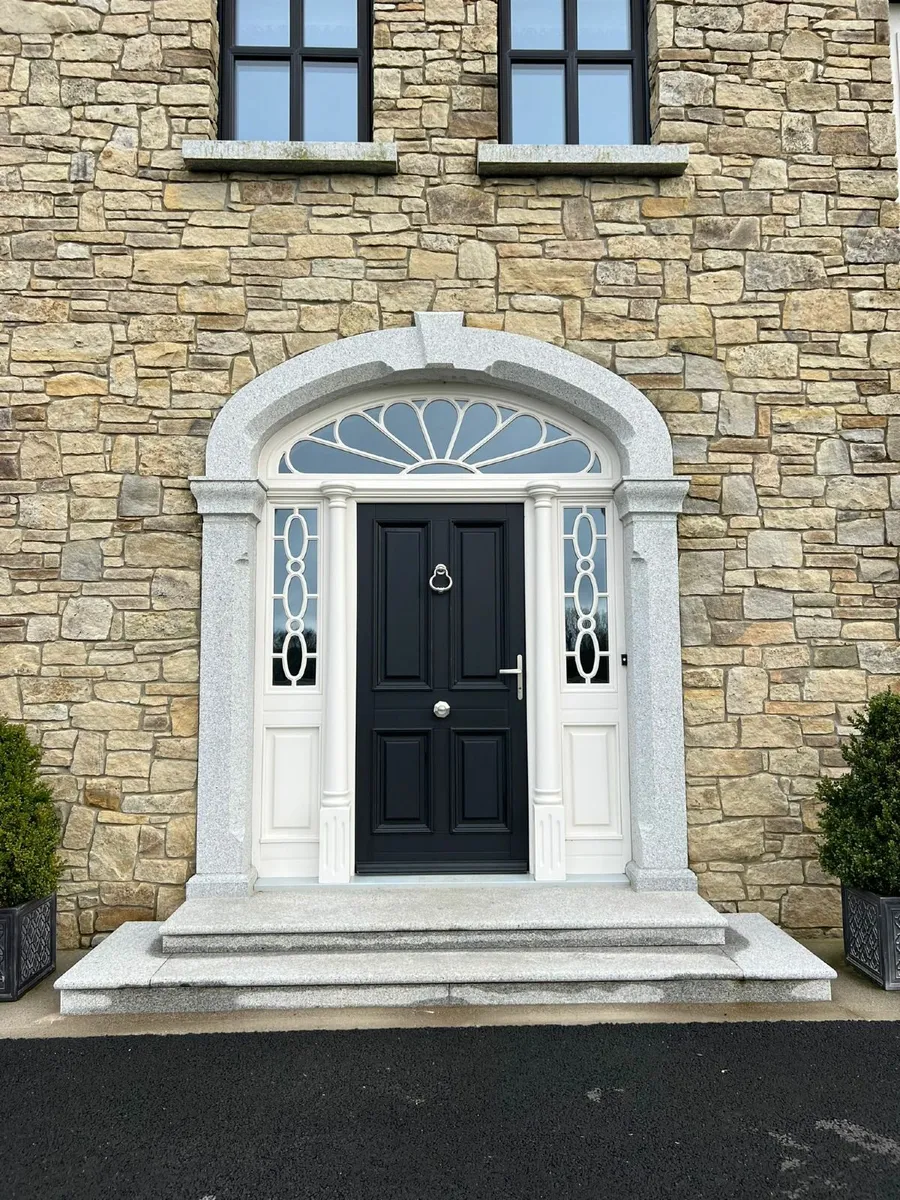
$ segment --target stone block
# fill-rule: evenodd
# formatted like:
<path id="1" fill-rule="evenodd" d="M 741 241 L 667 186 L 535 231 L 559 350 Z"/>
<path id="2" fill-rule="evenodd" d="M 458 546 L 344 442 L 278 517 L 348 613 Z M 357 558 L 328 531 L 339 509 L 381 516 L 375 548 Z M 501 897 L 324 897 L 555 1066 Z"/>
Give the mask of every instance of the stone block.
<path id="1" fill-rule="evenodd" d="M 759 252 L 749 251 L 746 257 L 745 282 L 748 289 L 754 291 L 777 291 L 800 288 L 824 288 L 828 282 L 821 259 L 811 254 L 772 252 Z"/>
<path id="2" fill-rule="evenodd" d="M 18 327 L 13 330 L 11 345 L 11 356 L 14 361 L 25 363 L 36 363 L 43 362 L 106 363 L 112 352 L 112 333 L 109 325 L 98 323 L 74 323 L 70 322 Z"/>
<path id="3" fill-rule="evenodd" d="M 230 281 L 229 256 L 227 249 L 204 248 L 188 250 L 135 250 L 133 278 L 136 283 L 159 284 L 222 284 Z"/>
<path id="4" fill-rule="evenodd" d="M 843 332 L 853 328 L 848 292 L 835 289 L 811 289 L 792 292 L 786 298 L 783 316 L 784 329 Z"/>
<path id="5" fill-rule="evenodd" d="M 426 196 L 428 219 L 431 224 L 438 226 L 467 226 L 493 223 L 495 214 L 495 197 L 485 189 L 456 184 L 449 184 L 427 189 Z"/>
<path id="6" fill-rule="evenodd" d="M 769 692 L 769 673 L 761 667 L 745 667 L 735 666 L 728 671 L 726 690 L 726 709 L 732 715 L 756 713 L 762 712 Z"/>
<path id="7" fill-rule="evenodd" d="M 88 863 L 91 879 L 121 881 L 132 880 L 137 859 L 139 832 L 139 825 L 97 824 Z"/>
<path id="8" fill-rule="evenodd" d="M 680 590 L 683 595 L 714 595 L 723 592 L 724 564 L 724 551 L 683 551 L 679 559 Z"/>
<path id="9" fill-rule="evenodd" d="M 841 896 L 839 889 L 825 887 L 793 886 L 788 889 L 787 894 L 782 904 L 782 922 L 788 929 L 836 929 L 842 925 Z"/>
<path id="10" fill-rule="evenodd" d="M 801 567 L 803 562 L 803 551 L 801 534 L 797 532 L 768 530 L 754 530 L 747 537 L 747 562 L 749 567 Z"/>
<path id="11" fill-rule="evenodd" d="M 118 502 L 118 512 L 120 516 L 129 517 L 155 516 L 160 512 L 162 495 L 160 478 L 128 474 L 123 477 Z"/>
<path id="12" fill-rule="evenodd" d="M 690 861 L 720 862 L 743 862 L 761 855 L 764 849 L 763 822 L 761 818 L 738 818 L 701 826 L 691 826 L 688 831 Z"/>

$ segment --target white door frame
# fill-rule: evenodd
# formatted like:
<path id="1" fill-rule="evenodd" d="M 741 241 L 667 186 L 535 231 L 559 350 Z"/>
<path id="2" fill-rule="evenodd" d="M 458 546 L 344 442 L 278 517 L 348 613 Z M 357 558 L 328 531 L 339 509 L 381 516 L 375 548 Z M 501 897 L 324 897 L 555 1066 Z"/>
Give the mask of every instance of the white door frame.
<path id="1" fill-rule="evenodd" d="M 624 606 L 621 528 L 609 484 L 578 477 L 558 482 L 517 480 L 357 477 L 302 485 L 269 476 L 266 517 L 260 522 L 257 552 L 265 581 L 271 576 L 274 512 L 287 506 L 319 509 L 319 575 L 318 676 L 315 688 L 285 688 L 271 685 L 271 604 L 268 597 L 259 607 L 257 644 L 253 862 L 262 880 L 275 883 L 280 876 L 268 865 L 286 856 L 285 840 L 296 843 L 297 870 L 281 868 L 282 884 L 304 880 L 315 873 L 321 883 L 346 883 L 354 873 L 357 621 L 356 511 L 359 503 L 390 501 L 408 504 L 487 502 L 521 502 L 525 521 L 525 679 L 528 725 L 528 760 L 530 873 L 542 880 L 566 878 L 568 850 L 578 874 L 623 875 L 628 853 L 626 670 L 621 661 L 624 644 Z M 572 504 L 602 505 L 607 511 L 610 585 L 610 685 L 572 686 L 564 683 L 562 608 L 562 508 Z M 312 823 L 305 770 L 300 808 L 305 827 L 277 834 L 263 815 L 271 810 L 274 789 L 269 750 L 270 728 L 306 730 L 325 751 L 316 755 L 318 823 Z M 577 807 L 571 770 L 565 772 L 559 751 L 575 729 L 596 730 L 600 720 L 610 750 L 611 797 L 598 787 L 610 809 L 606 822 L 573 819 L 574 811 L 588 807 L 581 795 Z M 327 516 L 335 499 L 346 507 L 344 548 L 330 544 Z M 538 506 L 548 503 L 551 541 L 538 547 Z M 550 610 L 547 637 L 538 638 L 542 587 Z M 328 587 L 341 587 L 334 577 L 343 577 L 346 601 L 336 613 Z M 344 649 L 345 657 L 333 671 L 333 649 Z M 309 851 L 318 845 L 317 873 Z M 334 570 L 336 550 L 343 562 Z M 551 763 L 541 761 L 550 748 Z"/>
<path id="2" fill-rule="evenodd" d="M 207 476 L 191 482 L 203 520 L 203 552 L 197 872 L 188 883 L 189 896 L 246 894 L 254 886 L 252 801 L 254 777 L 257 617 L 258 526 L 266 505 L 266 486 L 259 480 L 261 451 L 277 432 L 301 416 L 359 390 L 385 383 L 501 387 L 552 406 L 594 428 L 612 444 L 625 477 L 614 487 L 613 498 L 623 526 L 624 610 L 626 628 L 632 857 L 626 868 L 634 888 L 695 890 L 696 878 L 687 867 L 676 521 L 688 483 L 674 476 L 670 440 L 663 420 L 649 401 L 627 382 L 586 359 L 532 339 L 465 327 L 462 314 L 417 314 L 414 327 L 361 335 L 320 347 L 262 375 L 227 401 L 214 424 L 207 448 Z"/>

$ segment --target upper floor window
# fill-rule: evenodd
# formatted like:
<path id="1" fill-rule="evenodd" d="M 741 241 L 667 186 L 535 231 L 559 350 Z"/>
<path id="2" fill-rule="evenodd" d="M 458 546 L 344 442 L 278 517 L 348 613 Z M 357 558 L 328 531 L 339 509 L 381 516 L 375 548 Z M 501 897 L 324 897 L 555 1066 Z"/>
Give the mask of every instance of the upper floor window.
<path id="1" fill-rule="evenodd" d="M 243 140 L 300 141 L 361 141 L 370 137 L 370 28 L 368 0 L 222 0 L 222 137 Z"/>
<path id="2" fill-rule="evenodd" d="M 642 0 L 501 0 L 500 35 L 501 141 L 516 144 L 628 144 L 646 141 L 645 33 Z"/>

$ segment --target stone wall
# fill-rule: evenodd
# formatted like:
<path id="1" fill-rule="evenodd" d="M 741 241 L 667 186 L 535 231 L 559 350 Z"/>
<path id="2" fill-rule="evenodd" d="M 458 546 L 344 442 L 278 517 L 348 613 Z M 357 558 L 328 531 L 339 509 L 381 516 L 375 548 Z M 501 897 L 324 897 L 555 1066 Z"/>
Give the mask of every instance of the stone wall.
<path id="1" fill-rule="evenodd" d="M 691 165 L 683 179 L 479 181 L 473 165 L 477 140 L 496 138 L 496 6 L 489 0 L 375 1 L 375 137 L 400 143 L 400 174 L 390 177 L 191 176 L 177 151 L 182 138 L 215 133 L 217 36 L 213 0 L 0 0 L 0 285 L 4 294 L 0 532 L 0 709 L 39 736 L 64 817 L 61 945 L 87 944 L 124 920 L 166 916 L 179 902 L 192 867 L 196 729 L 199 526 L 186 477 L 202 472 L 206 433 L 220 404 L 253 376 L 328 339 L 410 322 L 413 310 L 465 310 L 469 324 L 528 334 L 584 354 L 627 377 L 663 411 L 691 489 L 682 523 L 685 694 L 692 860 L 705 895 L 723 907 L 759 911 L 795 930 L 832 928 L 840 922 L 837 892 L 815 863 L 815 779 L 840 768 L 839 741 L 849 713 L 872 692 L 900 682 L 897 621 L 900 476 L 900 240 L 896 225 L 894 140 L 885 0 L 838 3 L 657 3 L 650 21 L 655 139 L 690 143 Z"/>

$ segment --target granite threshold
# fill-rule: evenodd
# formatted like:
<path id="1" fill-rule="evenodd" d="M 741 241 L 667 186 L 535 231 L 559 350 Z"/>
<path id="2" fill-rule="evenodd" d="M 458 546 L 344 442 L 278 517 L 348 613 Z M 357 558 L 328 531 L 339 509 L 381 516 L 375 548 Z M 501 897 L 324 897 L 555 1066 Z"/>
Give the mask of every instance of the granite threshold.
<path id="1" fill-rule="evenodd" d="M 465 884 L 408 887 L 403 885 L 316 886 L 259 892 L 245 897 L 191 897 L 160 928 L 164 953 L 237 953 L 314 950 L 322 951 L 369 950 L 585 949 L 606 946 L 723 945 L 728 920 L 694 892 L 637 892 L 625 884 L 524 882 L 519 886 L 499 887 L 489 882 L 471 882 Z"/>
<path id="2" fill-rule="evenodd" d="M 420 1007 L 506 1004 L 693 1003 L 828 1001 L 835 972 L 760 914 L 728 914 L 725 942 L 720 946 L 608 947 L 592 949 L 331 952 L 173 955 L 163 952 L 160 923 L 131 923 L 123 925 L 56 982 L 62 1014 L 176 1013 L 347 1007 Z"/>

